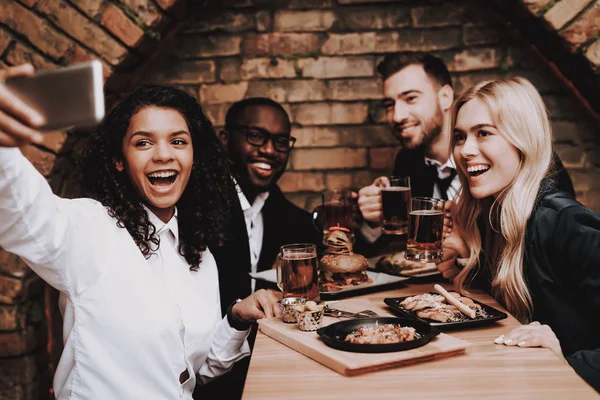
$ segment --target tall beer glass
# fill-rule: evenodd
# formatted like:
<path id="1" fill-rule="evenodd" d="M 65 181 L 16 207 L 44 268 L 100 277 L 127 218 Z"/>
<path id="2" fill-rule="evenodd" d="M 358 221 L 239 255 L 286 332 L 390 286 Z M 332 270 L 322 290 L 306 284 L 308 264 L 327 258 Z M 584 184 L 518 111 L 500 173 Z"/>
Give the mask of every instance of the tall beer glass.
<path id="1" fill-rule="evenodd" d="M 278 279 L 281 283 L 281 287 L 283 292 L 283 298 L 292 297 L 298 297 L 319 302 L 320 298 L 318 280 L 318 266 L 316 246 L 313 244 L 289 244 L 281 247 L 280 256 L 280 261 L 278 267 Z"/>
<path id="2" fill-rule="evenodd" d="M 411 197 L 410 184 L 410 177 L 399 177 L 391 176 L 389 178 L 390 186 L 381 188 L 383 221 L 382 233 L 390 235 L 403 235 L 407 233 Z"/>
<path id="3" fill-rule="evenodd" d="M 438 263 L 442 261 L 442 239 L 444 212 L 444 200 L 432 198 L 420 197 L 416 197 L 412 199 L 412 208 L 410 212 L 409 228 L 405 258 L 414 261 L 420 261 L 425 263 L 432 262 Z"/>

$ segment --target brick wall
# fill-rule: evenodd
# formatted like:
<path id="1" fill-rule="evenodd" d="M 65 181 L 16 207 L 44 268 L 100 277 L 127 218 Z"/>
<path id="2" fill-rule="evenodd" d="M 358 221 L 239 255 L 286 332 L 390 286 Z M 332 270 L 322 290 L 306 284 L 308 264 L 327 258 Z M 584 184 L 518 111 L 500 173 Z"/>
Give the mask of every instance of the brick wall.
<path id="1" fill-rule="evenodd" d="M 558 151 L 574 180 L 579 199 L 600 214 L 600 157 L 597 109 L 586 108 L 553 67 L 507 28 L 493 8 L 505 0 L 209 0 L 0 0 L 0 65 L 14 65 L 29 61 L 37 68 L 54 68 L 96 58 L 103 62 L 109 100 L 120 97 L 143 81 L 170 83 L 195 94 L 214 123 L 221 127 L 228 105 L 247 96 L 267 96 L 283 103 L 291 116 L 298 141 L 286 173 L 279 183 L 293 201 L 310 210 L 318 201 L 320 190 L 342 186 L 361 187 L 377 176 L 389 172 L 398 144 L 386 127 L 382 110 L 377 107 L 382 85 L 375 75 L 375 65 L 385 53 L 402 50 L 429 50 L 446 59 L 458 92 L 481 80 L 510 75 L 525 75 L 537 85 L 551 110 Z M 34 399 L 46 397 L 51 371 L 47 371 L 47 327 L 49 314 L 43 317 L 44 301 L 55 308 L 55 293 L 44 293 L 44 286 L 16 257 L 0 251 L 0 399 Z M 548 34 L 563 37 L 571 52 L 585 56 L 590 70 L 600 72 L 599 0 L 516 0 L 548 26 Z M 56 193 L 68 194 L 68 176 L 72 168 L 72 157 L 85 145 L 82 136 L 55 132 L 46 135 L 44 146 L 22 148 L 23 152 L 50 181 Z M 206 3 L 198 16 L 184 5 L 194 4 L 199 8 Z M 180 21 L 191 20 L 183 30 Z"/>
<path id="2" fill-rule="evenodd" d="M 495 11 L 493 1 L 410 1 L 328 0 L 267 2 L 249 1 L 229 1 L 232 5 L 222 9 L 210 8 L 202 19 L 193 22 L 174 39 L 167 54 L 145 78 L 148 83 L 158 81 L 179 86 L 197 97 L 216 127 L 223 126 L 225 114 L 231 103 L 250 96 L 266 96 L 283 103 L 293 122 L 293 133 L 298 139 L 286 173 L 280 181 L 281 187 L 295 203 L 310 210 L 319 202 L 319 191 L 344 185 L 359 188 L 371 182 L 373 178 L 390 171 L 398 144 L 386 127 L 383 110 L 378 107 L 382 84 L 375 74 L 375 66 L 385 53 L 404 50 L 431 51 L 444 59 L 450 68 L 457 93 L 482 80 L 515 75 L 527 76 L 539 88 L 552 114 L 558 152 L 573 178 L 579 198 L 596 212 L 600 212 L 598 125 L 549 65 L 512 32 Z M 545 4 L 568 6 L 570 16 L 563 24 L 571 35 L 587 45 L 592 39 L 590 22 L 567 23 L 585 8 L 584 15 L 597 13 L 597 3 L 564 0 Z M 533 7 L 535 2 L 528 0 L 528 5 Z"/>

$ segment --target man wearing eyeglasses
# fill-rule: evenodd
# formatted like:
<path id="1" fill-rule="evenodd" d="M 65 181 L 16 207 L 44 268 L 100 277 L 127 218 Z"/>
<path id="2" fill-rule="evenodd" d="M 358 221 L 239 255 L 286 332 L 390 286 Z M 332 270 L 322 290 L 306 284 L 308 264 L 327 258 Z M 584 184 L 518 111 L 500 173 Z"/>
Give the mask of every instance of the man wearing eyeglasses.
<path id="1" fill-rule="evenodd" d="M 238 192 L 238 202 L 233 206 L 231 227 L 227 241 L 223 247 L 216 250 L 215 256 L 221 273 L 221 307 L 226 308 L 235 298 L 242 298 L 254 291 L 260 283 L 250 279 L 249 273 L 272 269 L 281 245 L 292 243 L 307 242 L 318 243 L 318 233 L 308 212 L 299 208 L 287 200 L 276 183 L 284 172 L 296 139 L 291 136 L 291 124 L 286 112 L 280 104 L 268 98 L 248 98 L 232 105 L 226 116 L 225 127 L 218 133 L 231 161 Z"/>
<path id="2" fill-rule="evenodd" d="M 238 192 L 231 211 L 231 219 L 225 244 L 219 247 L 210 247 L 218 265 L 221 302 L 223 313 L 236 298 L 243 298 L 264 285 L 251 279 L 249 273 L 271 269 L 276 261 L 280 247 L 285 244 L 296 243 L 318 243 L 319 235 L 308 212 L 299 208 L 287 200 L 276 183 L 284 172 L 296 139 L 291 136 L 291 123 L 285 110 L 279 103 L 267 98 L 249 98 L 233 104 L 227 112 L 225 126 L 218 134 L 226 149 L 231 163 Z M 240 399 L 248 365 L 248 358 L 238 362 L 232 371 L 208 386 L 197 388 L 198 399 L 205 395 L 211 398 L 218 394 L 220 398 Z M 252 346 L 255 332 L 248 338 Z"/>

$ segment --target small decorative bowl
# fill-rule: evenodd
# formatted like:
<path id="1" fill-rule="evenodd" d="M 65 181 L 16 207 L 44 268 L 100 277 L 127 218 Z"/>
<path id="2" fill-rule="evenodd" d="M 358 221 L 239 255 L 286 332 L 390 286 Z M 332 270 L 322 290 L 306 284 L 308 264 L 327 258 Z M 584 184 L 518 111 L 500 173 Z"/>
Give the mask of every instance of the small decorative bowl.
<path id="1" fill-rule="evenodd" d="M 296 311 L 296 316 L 298 327 L 301 331 L 315 331 L 321 327 L 323 319 L 324 309 L 323 307 L 319 307 L 319 309 L 314 311 L 306 311 L 300 312 Z"/>
<path id="2" fill-rule="evenodd" d="M 288 323 L 297 323 L 296 315 L 297 311 L 293 308 L 297 305 L 306 303 L 306 298 L 294 297 L 290 297 L 288 298 L 284 298 L 278 301 L 282 311 L 282 318 L 283 322 Z"/>

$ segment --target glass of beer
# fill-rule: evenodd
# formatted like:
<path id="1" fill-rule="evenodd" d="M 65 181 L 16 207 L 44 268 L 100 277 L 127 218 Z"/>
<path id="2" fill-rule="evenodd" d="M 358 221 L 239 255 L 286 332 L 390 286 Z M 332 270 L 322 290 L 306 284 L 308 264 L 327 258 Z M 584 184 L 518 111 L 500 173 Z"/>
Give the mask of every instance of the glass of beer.
<path id="1" fill-rule="evenodd" d="M 410 177 L 401 177 L 389 176 L 390 187 L 381 187 L 383 221 L 382 230 L 382 234 L 395 235 L 403 235 L 407 233 L 408 229 L 408 222 L 411 198 L 410 183 Z"/>
<path id="2" fill-rule="evenodd" d="M 359 227 L 355 217 L 359 214 L 357 201 L 357 197 L 351 189 L 331 189 L 322 192 L 322 205 L 317 208 L 313 213 L 314 220 L 319 229 L 322 229 L 324 239 L 328 236 L 330 228 L 335 227 L 342 227 L 348 229 L 350 238 L 352 241 L 353 231 Z"/>
<path id="3" fill-rule="evenodd" d="M 431 262 L 437 263 L 442 261 L 442 238 L 444 214 L 444 200 L 434 198 L 422 197 L 416 197 L 412 199 L 412 208 L 410 212 L 409 227 L 405 257 L 407 260 L 418 261 L 426 263 Z"/>
<path id="4" fill-rule="evenodd" d="M 282 246 L 280 252 L 280 258 L 278 266 L 278 286 L 280 283 L 283 294 L 283 298 L 294 297 L 320 302 L 320 297 L 318 281 L 318 266 L 316 245 L 312 244 L 302 243 L 300 244 L 291 244 Z"/>

